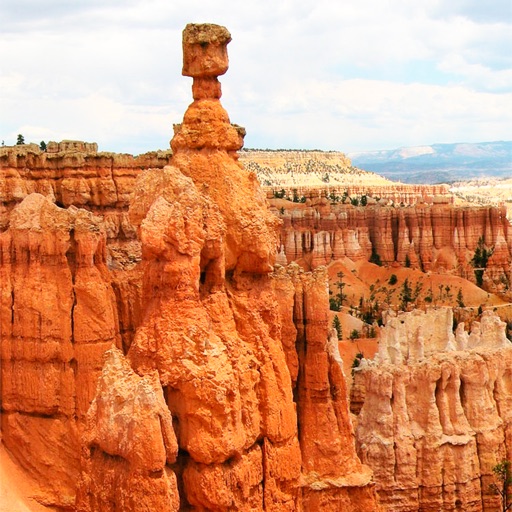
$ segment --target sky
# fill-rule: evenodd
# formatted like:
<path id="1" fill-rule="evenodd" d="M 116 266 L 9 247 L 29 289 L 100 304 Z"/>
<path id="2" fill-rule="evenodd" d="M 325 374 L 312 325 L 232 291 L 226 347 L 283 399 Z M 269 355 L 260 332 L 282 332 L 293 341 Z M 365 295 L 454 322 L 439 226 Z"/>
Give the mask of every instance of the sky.
<path id="1" fill-rule="evenodd" d="M 363 0 L 339 2 L 332 0 L 44 0 L 0 0 L 0 139 L 8 146 L 16 143 L 17 134 L 23 134 L 26 142 L 72 139 L 98 143 L 99 150 L 137 154 L 169 147 L 173 123 L 180 123 L 191 100 L 191 78 L 181 76 L 182 59 L 181 32 L 187 23 L 216 23 L 227 27 L 233 38 L 228 47 L 230 68 L 222 80 L 222 102 L 232 122 L 246 127 L 245 147 L 254 148 L 320 149 L 352 152 L 440 143 L 512 140 L 512 0 Z"/>

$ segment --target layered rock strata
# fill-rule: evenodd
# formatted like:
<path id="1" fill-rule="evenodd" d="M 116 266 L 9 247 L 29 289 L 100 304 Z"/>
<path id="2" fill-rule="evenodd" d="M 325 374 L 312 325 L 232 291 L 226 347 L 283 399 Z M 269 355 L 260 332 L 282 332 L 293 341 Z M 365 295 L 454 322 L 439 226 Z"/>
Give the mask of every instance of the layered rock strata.
<path id="1" fill-rule="evenodd" d="M 275 211 L 283 221 L 280 236 L 280 250 L 288 262 L 300 260 L 307 266 L 314 268 L 346 256 L 352 259 L 369 259 L 373 252 L 378 254 L 383 264 L 392 264 L 396 262 L 403 266 L 407 259 L 411 266 L 427 271 L 451 273 L 475 281 L 474 267 L 471 261 L 482 239 L 483 245 L 491 255 L 483 272 L 483 281 L 488 288 L 498 291 L 506 291 L 512 281 L 510 262 L 512 258 L 512 229 L 504 207 L 458 207 L 447 205 L 418 205 L 407 208 L 380 206 L 355 207 L 350 205 L 332 205 L 324 198 L 305 205 L 279 207 L 275 204 Z"/>
<path id="2" fill-rule="evenodd" d="M 326 352 L 329 328 L 327 320 L 327 277 L 324 271 L 306 275 L 296 266 L 271 273 L 275 256 L 278 222 L 269 209 L 255 177 L 238 163 L 236 152 L 242 145 L 243 130 L 231 124 L 219 101 L 221 91 L 217 76 L 227 71 L 226 46 L 231 37 L 225 28 L 212 25 L 188 25 L 184 32 L 184 75 L 194 77 L 192 102 L 171 143 L 174 154 L 170 167 L 145 172 L 139 177 L 130 211 L 131 222 L 138 227 L 142 245 L 143 311 L 126 358 L 119 352 L 109 351 L 96 396 L 89 411 L 82 452 L 82 471 L 77 506 L 79 510 L 276 510 L 377 510 L 369 470 L 357 459 L 340 362 L 334 345 Z M 313 409 L 320 405 L 326 417 L 318 417 Z M 132 443 L 127 431 L 142 442 Z"/>
<path id="3" fill-rule="evenodd" d="M 379 175 L 354 167 L 348 157 L 343 153 L 331 151 L 329 152 L 321 151 L 243 150 L 240 155 L 241 163 L 256 174 L 269 199 L 283 193 L 290 198 L 303 196 L 307 198 L 332 197 L 338 196 L 338 201 L 344 195 L 359 197 L 366 195 L 372 200 L 391 201 L 395 203 L 414 204 L 418 202 L 434 202 L 453 203 L 453 197 L 447 185 L 410 185 L 393 182 Z"/>
<path id="4" fill-rule="evenodd" d="M 394 318 L 382 329 L 386 347 L 379 353 L 380 363 L 362 365 L 362 370 L 356 372 L 355 380 L 365 391 L 364 404 L 359 415 L 356 433 L 359 455 L 374 471 L 379 497 L 386 510 L 397 512 L 424 510 L 451 510 L 476 512 L 501 510 L 498 497 L 490 488 L 495 481 L 492 469 L 498 462 L 511 458 L 512 409 L 510 403 L 510 387 L 512 383 L 512 348 L 504 334 L 505 324 L 491 312 L 487 312 L 480 323 L 473 325 L 469 335 L 460 326 L 455 336 L 451 332 L 451 318 L 448 310 L 438 312 L 432 311 L 425 313 L 406 313 Z M 470 339 L 474 350 L 459 350 Z M 422 354 L 416 349 L 420 346 L 424 347 Z"/>
<path id="5" fill-rule="evenodd" d="M 0 303 L 2 426 L 3 441 L 8 449 L 39 483 L 42 489 L 41 501 L 67 506 L 73 505 L 76 482 L 79 472 L 79 426 L 95 393 L 97 376 L 101 370 L 104 351 L 115 343 L 120 343 L 116 303 L 106 262 L 106 235 L 101 219 L 84 210 L 75 208 L 61 209 L 41 194 L 30 194 L 12 211 L 8 230 L 0 234 L 0 276 L 1 286 Z"/>
<path id="6" fill-rule="evenodd" d="M 78 141 L 63 141 L 59 143 L 49 142 L 46 151 L 41 151 L 37 145 L 31 144 L 0 148 L 0 202 L 2 206 L 0 213 L 0 231 L 6 228 L 9 211 L 31 193 L 39 193 L 50 198 L 61 207 L 77 206 L 85 208 L 106 219 L 107 235 L 108 239 L 127 238 L 134 238 L 135 233 L 127 221 L 127 211 L 133 188 L 134 181 L 142 169 L 151 168 L 160 168 L 169 163 L 171 152 L 154 152 L 134 157 L 130 155 L 101 152 L 97 152 L 97 144 Z"/>
<path id="7" fill-rule="evenodd" d="M 93 213 L 106 237 L 106 264 L 111 272 L 110 277 L 117 301 L 120 324 L 119 328 L 125 347 L 130 345 L 140 312 L 141 274 L 136 267 L 141 258 L 141 248 L 135 229 L 129 220 L 128 209 L 135 182 L 142 169 L 163 167 L 169 163 L 172 151 L 162 151 L 149 153 L 135 157 L 129 155 L 97 152 L 97 144 L 78 141 L 48 142 L 46 151 L 42 151 L 34 144 L 0 148 L 0 233 L 9 227 L 9 219 L 15 207 L 31 194 L 41 194 L 62 208 L 78 207 Z"/>

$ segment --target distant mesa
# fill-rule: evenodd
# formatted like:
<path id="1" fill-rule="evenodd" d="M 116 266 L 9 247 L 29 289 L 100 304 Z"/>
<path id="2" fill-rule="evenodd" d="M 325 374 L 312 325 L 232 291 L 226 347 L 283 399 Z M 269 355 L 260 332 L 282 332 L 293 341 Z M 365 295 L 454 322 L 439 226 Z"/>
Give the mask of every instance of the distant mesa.
<path id="1" fill-rule="evenodd" d="M 46 144 L 46 153 L 76 152 L 90 154 L 98 153 L 98 144 L 95 142 L 88 142 L 77 140 L 63 140 L 59 142 L 51 141 Z M 32 143 L 26 144 L 19 144 L 11 146 L 1 146 L 0 151 L 3 154 L 13 152 L 14 149 L 17 152 L 25 152 L 42 153 L 43 151 L 38 144 Z"/>
<path id="2" fill-rule="evenodd" d="M 98 144 L 94 142 L 87 142 L 75 140 L 64 140 L 60 142 L 54 142 L 52 141 L 48 143 L 46 151 L 49 153 L 70 152 L 98 153 Z"/>

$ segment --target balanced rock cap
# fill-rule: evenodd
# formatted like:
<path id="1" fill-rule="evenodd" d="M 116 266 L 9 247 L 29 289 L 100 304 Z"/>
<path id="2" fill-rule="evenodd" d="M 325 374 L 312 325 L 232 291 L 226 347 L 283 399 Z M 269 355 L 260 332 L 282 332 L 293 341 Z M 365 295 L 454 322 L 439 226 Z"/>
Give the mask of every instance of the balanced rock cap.
<path id="1" fill-rule="evenodd" d="M 206 77 L 215 77 L 225 74 L 229 64 L 227 50 L 227 45 L 231 40 L 231 35 L 225 27 L 213 24 L 188 24 L 183 31 L 183 64 L 182 75 L 195 78 Z"/>

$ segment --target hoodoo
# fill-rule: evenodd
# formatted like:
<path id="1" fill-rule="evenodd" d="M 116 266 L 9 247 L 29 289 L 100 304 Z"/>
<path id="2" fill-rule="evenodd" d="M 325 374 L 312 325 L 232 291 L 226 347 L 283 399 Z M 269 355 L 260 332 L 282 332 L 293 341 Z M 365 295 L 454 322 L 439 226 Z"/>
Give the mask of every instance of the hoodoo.
<path id="1" fill-rule="evenodd" d="M 221 86 L 218 77 L 228 70 L 227 45 L 232 38 L 224 26 L 188 24 L 183 33 L 183 75 L 193 77 L 193 99 L 171 141 L 173 155 L 156 155 L 137 161 L 98 154 L 95 146 L 69 142 L 51 146 L 47 154 L 32 148 L 1 154 L 5 176 L 0 241 L 1 256 L 2 416 L 3 441 L 15 460 L 40 484 L 39 502 L 82 511 L 293 511 L 312 510 L 360 512 L 378 510 L 371 471 L 357 456 L 341 361 L 335 340 L 329 337 L 327 272 L 322 267 L 309 274 L 293 263 L 286 267 L 275 264 L 281 222 L 271 211 L 255 174 L 239 164 L 237 151 L 243 146 L 244 129 L 232 124 L 220 102 Z"/>
<path id="2" fill-rule="evenodd" d="M 510 433 L 512 413 L 510 403 L 512 347 L 505 335 L 505 325 L 493 311 L 485 311 L 480 322 L 474 322 L 468 334 L 461 323 L 452 334 L 453 321 L 451 308 L 439 308 L 421 312 L 417 310 L 389 317 L 383 329 L 377 364 L 372 362 L 356 374 L 356 383 L 365 389 L 365 400 L 358 419 L 357 438 L 360 456 L 374 471 L 377 489 L 383 508 L 391 512 L 411 512 L 419 510 L 457 510 L 475 512 L 502 510 L 499 497 L 492 487 L 495 482 L 493 468 L 501 461 L 510 459 Z"/>

